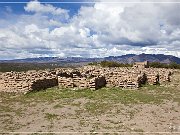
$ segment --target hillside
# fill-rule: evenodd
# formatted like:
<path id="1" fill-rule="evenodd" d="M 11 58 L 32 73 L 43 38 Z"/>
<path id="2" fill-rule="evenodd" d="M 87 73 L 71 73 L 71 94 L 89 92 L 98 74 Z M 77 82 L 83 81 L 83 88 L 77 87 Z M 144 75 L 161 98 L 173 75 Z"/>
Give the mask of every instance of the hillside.
<path id="1" fill-rule="evenodd" d="M 112 56 L 101 58 L 92 58 L 74 57 L 61 58 L 57 57 L 49 57 L 31 58 L 22 59 L 6 60 L 0 60 L 1 63 L 60 63 L 64 64 L 71 63 L 83 63 L 96 62 L 105 60 L 110 61 L 116 61 L 122 63 L 130 63 L 146 61 L 146 60 L 152 62 L 169 63 L 174 62 L 178 64 L 180 64 L 180 58 L 171 55 L 157 54 L 141 54 L 137 55 L 133 54 L 126 54 L 128 55 L 116 56 Z"/>

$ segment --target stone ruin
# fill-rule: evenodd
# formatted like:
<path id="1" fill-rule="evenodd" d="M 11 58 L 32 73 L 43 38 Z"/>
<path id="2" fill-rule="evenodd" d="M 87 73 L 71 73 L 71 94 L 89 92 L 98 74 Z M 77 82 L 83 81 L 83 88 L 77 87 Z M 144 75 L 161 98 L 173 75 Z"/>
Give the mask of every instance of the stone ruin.
<path id="1" fill-rule="evenodd" d="M 75 69 L 65 68 L 60 68 L 52 70 L 48 70 L 20 72 L 10 72 L 0 73 L 0 92 L 5 92 L 26 93 L 30 91 L 44 89 L 56 86 L 63 88 L 73 88 L 82 89 L 89 88 L 94 90 L 98 89 L 102 87 L 115 87 L 135 89 L 140 87 L 143 84 L 147 83 L 151 85 L 161 84 L 165 82 L 169 82 L 171 74 L 173 73 L 173 69 L 153 68 L 145 68 L 145 66 L 122 67 L 107 68 L 103 68 L 99 66 L 85 66 L 80 68 Z M 146 64 L 141 65 L 147 65 Z"/>
<path id="2" fill-rule="evenodd" d="M 0 73 L 0 92 L 15 92 L 15 93 L 19 92 L 26 93 L 33 90 L 39 90 L 48 88 L 53 87 L 58 85 L 58 82 L 56 78 L 56 74 L 51 73 L 53 72 L 45 71 L 29 71 L 27 72 L 12 72 Z"/>
<path id="3" fill-rule="evenodd" d="M 173 70 L 172 69 L 154 68 L 137 68 L 125 67 L 107 68 L 98 67 L 94 66 L 95 67 L 89 66 L 85 66 L 82 72 L 86 74 L 88 74 L 92 76 L 96 76 L 101 75 L 105 77 L 106 83 L 106 87 L 112 87 L 131 88 L 138 88 L 143 84 L 147 83 L 151 85 L 161 84 L 165 82 L 169 82 L 170 81 L 170 77 L 173 72 Z"/>
<path id="4" fill-rule="evenodd" d="M 134 68 L 148 68 L 149 66 L 149 62 L 147 61 L 143 61 L 145 62 L 135 62 L 133 65 Z"/>
<path id="5" fill-rule="evenodd" d="M 94 90 L 105 86 L 106 82 L 105 77 L 100 75 L 94 76 L 88 76 L 88 74 L 83 73 L 78 70 L 74 70 L 68 71 L 64 70 L 66 71 L 62 71 L 57 75 L 58 77 L 58 81 L 59 87 L 72 88 L 76 88 L 80 89 L 87 88 L 94 89 Z"/>

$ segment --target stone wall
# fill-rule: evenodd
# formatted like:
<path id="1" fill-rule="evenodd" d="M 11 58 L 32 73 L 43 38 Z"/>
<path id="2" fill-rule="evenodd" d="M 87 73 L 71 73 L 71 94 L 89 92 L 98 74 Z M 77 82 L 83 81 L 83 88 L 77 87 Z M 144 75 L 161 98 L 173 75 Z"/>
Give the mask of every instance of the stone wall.
<path id="1" fill-rule="evenodd" d="M 57 79 L 56 75 L 55 75 L 48 71 L 41 71 L 35 72 L 37 71 L 29 71 L 27 72 L 11 72 L 1 73 L 0 76 L 0 92 L 13 92 L 17 93 L 18 92 L 22 93 L 26 93 L 33 90 L 39 90 L 44 89 L 58 85 Z"/>
<path id="2" fill-rule="evenodd" d="M 148 68 L 149 66 L 149 62 L 147 61 L 143 61 L 145 62 L 135 62 L 133 65 L 134 68 Z"/>
<path id="3" fill-rule="evenodd" d="M 95 77 L 89 80 L 89 88 L 93 90 L 94 90 L 104 87 L 106 84 L 106 80 L 104 76 L 98 76 L 100 77 Z"/>
<path id="4" fill-rule="evenodd" d="M 174 71 L 170 69 L 156 68 L 133 68 L 129 67 L 103 68 L 99 66 L 85 66 L 77 69 L 65 68 L 60 68 L 53 70 L 36 71 L 20 72 L 12 72 L 0 73 L 0 92 L 18 92 L 25 93 L 29 91 L 45 89 L 51 87 L 56 86 L 68 88 L 76 88 L 80 89 L 84 88 L 97 89 L 105 86 L 108 87 L 134 88 L 138 88 L 143 84 L 147 83 L 151 85 L 162 84 L 165 82 L 169 82 L 170 81 L 170 77 L 173 72 Z"/>
<path id="5" fill-rule="evenodd" d="M 101 76 L 92 77 L 94 76 L 88 77 L 80 74 L 80 72 L 75 72 L 77 73 L 72 73 L 71 72 L 72 76 L 66 76 L 66 77 L 62 74 L 58 74 L 61 76 L 58 76 L 58 81 L 59 87 L 70 88 L 74 88 L 83 89 L 87 88 L 94 89 L 94 90 L 102 87 L 105 86 L 106 82 L 105 77 Z"/>
<path id="6" fill-rule="evenodd" d="M 161 84 L 164 82 L 169 82 L 170 80 L 170 76 L 173 71 L 172 69 L 154 68 L 132 68 L 128 67 L 114 68 L 105 68 L 92 66 L 87 66 L 80 70 L 82 72 L 90 76 L 95 76 L 104 75 L 107 83 L 106 86 L 109 87 L 113 87 L 132 88 L 137 88 L 141 86 L 141 84 L 147 83 L 151 85 Z"/>

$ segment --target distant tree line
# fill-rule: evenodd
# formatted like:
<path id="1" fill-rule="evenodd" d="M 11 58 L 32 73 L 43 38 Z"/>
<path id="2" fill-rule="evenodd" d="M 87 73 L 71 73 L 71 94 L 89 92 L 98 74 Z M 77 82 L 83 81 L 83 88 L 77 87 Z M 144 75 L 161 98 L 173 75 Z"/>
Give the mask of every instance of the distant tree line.
<path id="1" fill-rule="evenodd" d="M 62 64 L 56 63 L 0 63 L 0 72 L 5 72 L 16 71 L 18 72 L 23 71 L 34 70 L 38 70 L 51 69 L 63 67 L 69 67 L 74 68 L 73 64 L 66 64 L 60 63 Z M 121 63 L 113 61 L 102 61 L 100 62 L 94 62 L 87 64 L 90 65 L 99 65 L 103 67 L 132 67 L 133 65 L 134 64 Z M 175 63 L 173 62 L 169 64 L 167 64 L 156 62 L 152 62 L 148 64 L 150 65 L 148 66 L 155 68 L 165 68 L 176 69 L 180 69 L 180 64 Z"/>
<path id="2" fill-rule="evenodd" d="M 132 64 L 126 64 L 128 63 L 123 64 L 125 63 L 121 63 L 113 61 L 103 61 L 99 62 L 94 62 L 87 64 L 90 65 L 99 65 L 103 67 L 132 67 Z"/>
<path id="3" fill-rule="evenodd" d="M 174 62 L 172 62 L 169 64 L 162 63 L 158 62 L 153 62 L 149 63 L 149 66 L 155 68 L 162 68 L 175 69 L 180 69 L 180 64 L 178 64 Z"/>
<path id="4" fill-rule="evenodd" d="M 100 62 L 94 62 L 87 64 L 90 65 L 99 65 L 103 67 L 132 67 L 133 65 L 134 64 L 121 63 L 113 61 L 102 61 Z M 178 64 L 174 62 L 173 62 L 169 64 L 162 63 L 158 62 L 150 62 L 149 65 L 149 67 L 158 68 L 163 68 L 176 69 L 180 69 L 180 64 Z"/>
<path id="5" fill-rule="evenodd" d="M 0 63 L 0 72 L 7 72 L 14 71 L 18 72 L 32 70 L 40 70 L 49 69 L 53 69 L 61 66 L 57 65 L 59 64 L 53 63 Z"/>

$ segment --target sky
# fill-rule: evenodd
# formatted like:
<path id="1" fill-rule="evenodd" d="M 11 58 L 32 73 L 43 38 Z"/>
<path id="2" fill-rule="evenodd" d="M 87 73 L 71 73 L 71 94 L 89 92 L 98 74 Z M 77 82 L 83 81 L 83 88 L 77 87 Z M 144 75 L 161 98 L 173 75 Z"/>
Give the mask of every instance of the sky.
<path id="1" fill-rule="evenodd" d="M 19 59 L 23 58 L 46 57 L 95 57 L 118 56 L 129 54 L 139 54 L 143 53 L 152 54 L 159 54 L 172 55 L 180 58 L 180 0 L 110 0 L 88 0 L 35 0 L 31 1 L 29 0 L 0 0 L 0 60 Z"/>

